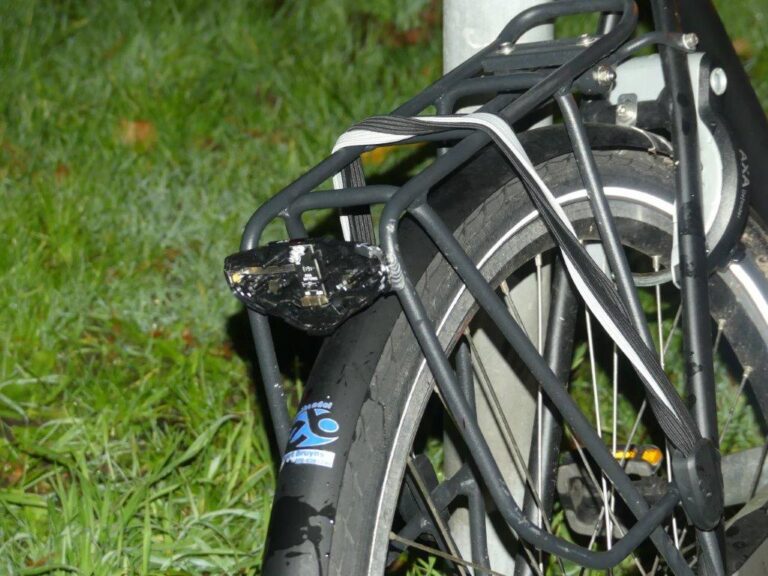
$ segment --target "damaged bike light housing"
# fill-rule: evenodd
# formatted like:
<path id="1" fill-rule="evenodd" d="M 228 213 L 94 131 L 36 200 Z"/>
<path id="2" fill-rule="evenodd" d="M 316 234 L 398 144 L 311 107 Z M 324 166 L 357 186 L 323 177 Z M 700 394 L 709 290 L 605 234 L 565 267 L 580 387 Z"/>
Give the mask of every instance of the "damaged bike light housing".
<path id="1" fill-rule="evenodd" d="M 368 306 L 380 295 L 389 290 L 388 270 L 381 249 L 367 244 L 320 238 L 275 242 L 262 247 L 234 254 L 226 258 L 224 269 L 227 281 L 234 294 L 248 307 L 261 313 L 280 317 L 288 323 L 311 334 L 321 335 L 331 332 L 352 314 Z"/>

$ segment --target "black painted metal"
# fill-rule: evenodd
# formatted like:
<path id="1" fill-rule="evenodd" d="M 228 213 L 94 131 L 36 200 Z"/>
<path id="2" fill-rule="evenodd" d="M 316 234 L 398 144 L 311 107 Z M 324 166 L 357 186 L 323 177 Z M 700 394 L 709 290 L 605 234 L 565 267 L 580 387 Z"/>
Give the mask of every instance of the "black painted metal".
<path id="1" fill-rule="evenodd" d="M 466 497 L 470 504 L 470 512 L 474 509 L 482 514 L 475 514 L 475 523 L 482 517 L 482 523 L 478 527 L 483 533 L 482 538 L 472 542 L 472 561 L 481 566 L 489 566 L 489 560 L 484 532 L 485 526 L 484 501 L 469 464 L 465 464 L 456 473 L 433 489 L 430 496 L 436 508 L 447 515 L 450 507 L 459 497 Z M 413 541 L 423 534 L 431 534 L 435 539 L 439 538 L 434 523 L 430 518 L 429 512 L 422 507 L 420 511 L 412 516 L 398 532 L 398 536 Z M 406 547 L 403 543 L 397 542 L 391 542 L 393 561 Z M 479 507 L 473 508 L 472 503 L 477 503 Z M 470 516 L 470 524 L 474 520 Z"/>
<path id="2" fill-rule="evenodd" d="M 750 180 L 744 185 L 751 190 L 750 203 L 764 220 L 768 222 L 768 162 L 764 162 L 768 155 L 768 120 L 740 60 L 711 0 L 676 0 L 680 20 L 684 31 L 697 33 L 699 40 L 699 48 L 711 58 L 716 66 L 722 67 L 727 74 L 728 86 L 722 97 L 722 113 L 726 118 L 740 156 L 739 162 L 742 173 Z"/>
<path id="3" fill-rule="evenodd" d="M 682 322 L 687 387 L 694 400 L 693 411 L 696 422 L 703 437 L 718 445 L 717 416 L 710 317 L 709 311 L 708 277 L 704 228 L 702 213 L 700 171 L 697 132 L 697 116 L 687 59 L 684 55 L 663 45 L 660 52 L 666 85 L 670 92 L 672 104 L 672 134 L 676 157 L 676 199 L 678 244 L 680 267 L 679 279 L 683 309 Z M 708 575 L 724 575 L 724 564 L 716 533 L 697 529 L 696 533 L 701 571 Z M 652 0 L 653 14 L 657 29 L 666 32 L 678 31 L 680 25 L 673 0 Z M 711 474 L 721 474 L 719 468 Z"/>
<path id="4" fill-rule="evenodd" d="M 632 275 L 603 187 L 601 178 L 588 141 L 585 129 L 574 98 L 570 93 L 563 93 L 556 96 L 567 129 L 573 145 L 574 153 L 588 196 L 605 253 L 619 293 L 637 330 L 650 350 L 655 349 L 645 315 L 639 300 Z"/>
<path id="5" fill-rule="evenodd" d="M 728 537 L 726 545 L 727 549 L 726 560 L 726 574 L 734 574 L 755 555 L 760 558 L 759 548 L 768 540 L 768 524 L 765 520 L 768 515 L 768 503 L 763 503 L 763 505 L 742 516 L 728 527 L 726 533 Z M 754 566 L 752 574 L 756 572 Z M 751 573 L 747 569 L 745 573 Z"/>
<path id="6" fill-rule="evenodd" d="M 598 25 L 598 34 L 606 34 L 610 32 L 615 26 L 619 18 L 619 14 L 612 12 L 606 12 L 601 15 Z"/>
<path id="7" fill-rule="evenodd" d="M 570 284 L 570 280 L 562 263 L 558 258 L 553 265 L 551 296 L 544 354 L 546 361 L 563 387 L 567 388 L 571 367 L 576 322 L 579 305 Z M 545 516 L 551 515 L 554 499 L 559 452 L 562 435 L 561 418 L 550 401 L 545 395 L 542 410 L 542 428 L 541 449 L 533 441 L 529 453 L 529 467 L 534 484 L 542 487 L 539 496 Z M 526 491 L 523 506 L 523 512 L 528 521 L 535 522 L 538 518 L 538 509 L 530 491 Z M 534 573 L 524 554 L 517 553 L 515 563 L 515 576 L 530 576 Z M 534 431 L 538 430 L 538 422 L 534 422 Z M 539 462 L 540 454 L 544 455 L 540 467 Z M 539 481 L 539 468 L 542 473 Z"/>
<path id="8" fill-rule="evenodd" d="M 306 230 L 300 218 L 296 216 L 289 216 L 284 219 L 285 225 L 289 236 L 292 238 L 303 238 L 307 236 Z"/>
<path id="9" fill-rule="evenodd" d="M 678 33 L 654 31 L 640 36 L 629 41 L 620 48 L 611 56 L 606 61 L 612 64 L 619 64 L 636 52 L 650 46 L 657 45 L 662 45 L 677 49 L 685 52 L 690 51 L 684 41 L 682 34 Z"/>
<path id="10" fill-rule="evenodd" d="M 258 362 L 268 408 L 272 421 L 275 439 L 281 458 L 286 448 L 291 424 L 288 414 L 285 393 L 282 386 L 282 379 L 278 365 L 268 318 L 250 309 L 248 315 L 254 342 L 259 361 Z"/>
<path id="11" fill-rule="evenodd" d="M 588 45 L 597 39 L 593 35 L 577 38 L 566 38 L 546 41 L 522 43 L 504 46 L 495 53 L 485 58 L 483 62 L 483 72 L 489 74 L 505 74 L 520 70 L 542 69 L 553 68 L 560 66 L 579 54 Z"/>
<path id="12" fill-rule="evenodd" d="M 463 97 L 498 92 L 517 92 L 529 89 L 544 78 L 544 74 L 532 72 L 521 72 L 513 74 L 500 76 L 486 76 L 464 80 L 445 92 L 436 102 L 436 109 L 438 114 L 453 114 L 456 102 Z"/>
<path id="13" fill-rule="evenodd" d="M 285 211 L 286 215 L 300 214 L 307 211 L 319 209 L 338 208 L 344 206 L 357 206 L 383 203 L 390 199 L 398 190 L 397 186 L 379 185 L 371 185 L 361 188 L 345 188 L 341 191 L 337 190 L 323 190 L 300 196 L 292 202 Z"/>
<path id="14" fill-rule="evenodd" d="M 418 95 L 393 111 L 392 115 L 416 115 L 435 102 L 447 91 L 463 80 L 469 78 L 480 70 L 482 58 L 504 42 L 514 42 L 531 28 L 549 21 L 559 16 L 598 11 L 622 11 L 622 16 L 611 34 L 601 38 L 572 60 L 551 73 L 513 102 L 509 97 L 499 96 L 483 107 L 482 111 L 497 112 L 511 124 L 521 119 L 600 60 L 613 52 L 630 36 L 637 22 L 637 8 L 632 0 L 571 0 L 537 6 L 525 11 L 507 25 L 496 41 L 441 78 Z M 264 228 L 298 197 L 311 191 L 341 170 L 367 149 L 363 146 L 341 149 L 325 159 L 267 201 L 250 217 L 243 234 L 240 250 L 247 250 L 256 246 Z M 450 152 L 414 178 L 410 183 L 421 177 L 415 184 L 429 186 L 449 173 L 490 141 L 486 135 L 474 132 L 452 148 Z M 399 210 L 398 216 L 407 210 L 407 205 Z M 444 132 L 438 139 L 447 138 Z M 458 136 L 467 134 L 463 130 Z"/>
<path id="15" fill-rule="evenodd" d="M 481 431 L 474 420 L 426 311 L 405 271 L 401 271 L 397 282 L 393 277 L 393 286 L 448 408 L 466 444 L 472 448 L 472 455 L 486 487 L 503 518 L 520 537 L 541 550 L 595 569 L 603 569 L 615 566 L 649 535 L 659 551 L 675 574 L 692 574 L 688 566 L 660 524 L 672 510 L 678 499 L 677 489 L 671 486 L 671 498 L 650 508 L 581 411 L 522 330 L 507 312 L 503 303 L 486 281 L 445 225 L 429 206 L 422 204 L 411 211 L 461 278 L 482 309 L 493 319 L 504 337 L 512 346 L 584 446 L 614 485 L 618 493 L 638 520 L 629 532 L 609 551 L 593 552 L 552 535 L 527 521 L 511 495 Z M 395 254 L 399 254 L 395 230 L 384 231 L 382 241 Z"/>
<path id="16" fill-rule="evenodd" d="M 470 471 L 470 480 L 463 484 L 467 502 L 470 530 L 472 559 L 475 564 L 485 567 L 490 567 L 490 561 L 488 549 L 486 522 L 486 509 L 483 495 L 474 477 L 474 473 Z M 472 415 L 476 420 L 475 390 L 471 354 L 467 342 L 461 342 L 456 353 L 456 371 L 459 384 L 465 396 Z"/>
<path id="17" fill-rule="evenodd" d="M 677 189 L 676 202 L 680 265 L 679 279 L 683 309 L 682 321 L 686 362 L 686 380 L 691 392 L 695 396 L 694 413 L 701 435 L 717 443 L 718 439 L 710 316 L 701 312 L 709 309 L 705 238 L 702 211 L 696 111 L 687 60 L 683 54 L 662 46 L 660 52 L 667 87 L 670 91 L 673 108 L 672 138 L 675 151 Z M 677 31 L 678 25 L 673 4 L 665 0 L 654 0 L 654 17 L 659 28 L 665 31 Z"/>
<path id="18" fill-rule="evenodd" d="M 340 466 L 321 475 L 307 466 L 282 468 L 273 511 L 272 529 L 285 534 L 288 539 L 304 530 L 308 521 L 314 525 L 318 522 L 317 513 L 324 514 L 325 505 L 337 495 L 334 489 L 342 473 Z M 520 133 L 520 140 L 535 165 L 571 152 L 569 140 L 563 126 L 551 126 Z M 594 149 L 623 149 L 646 150 L 650 144 L 649 135 L 640 130 L 610 125 L 587 125 L 590 144 Z M 339 399 L 336 407 L 342 430 L 354 430 L 357 414 L 367 390 L 363 387 L 347 389 L 345 382 L 343 395 Z M 285 538 L 273 537 L 268 541 L 264 559 L 265 574 L 280 574 L 285 561 L 297 552 L 298 548 L 286 547 Z M 305 402 L 324 400 L 329 394 L 333 397 L 338 381 L 325 376 L 322 366 L 318 366 L 315 372 L 317 379 Z M 328 553 L 331 545 L 332 526 L 323 523 L 313 543 L 317 544 L 321 554 Z M 362 339 L 365 329 L 353 319 L 345 326 L 354 328 L 345 333 L 345 338 Z M 301 564 L 305 574 L 324 574 L 324 564 L 308 562 Z M 348 341 L 343 338 L 328 342 L 333 354 L 343 354 Z M 325 194 L 335 202 L 346 194 L 346 189 L 319 192 L 318 199 Z M 657 152 L 669 156 L 671 152 L 662 139 L 652 145 Z M 417 526 L 408 526 L 415 539 L 425 528 Z M 345 437 L 339 440 L 340 451 L 346 450 L 351 440 Z M 442 483 L 433 495 L 439 507 L 438 497 L 443 494 Z M 261 362 L 269 362 L 267 353 L 260 353 Z M 381 192 L 380 200 L 390 195 L 391 189 Z M 267 352 L 275 353 L 270 341 Z M 279 383 L 279 372 L 275 371 L 275 382 Z M 318 208 L 327 207 L 317 199 Z M 373 202 L 378 191 L 369 198 Z M 267 321 L 263 316 L 256 321 Z M 302 501 L 301 508 L 294 505 Z M 313 196 L 314 192 L 300 198 Z"/>
<path id="19" fill-rule="evenodd" d="M 563 387 L 561 377 L 550 369 L 567 365 L 566 359 L 548 356 L 549 367 L 508 314 L 505 307 L 441 221 L 424 202 L 429 189 L 490 142 L 484 133 L 457 130 L 416 140 L 460 140 L 449 151 L 399 189 L 395 187 L 372 186 L 308 193 L 356 160 L 366 147 L 346 148 L 335 153 L 281 191 L 251 216 L 242 238 L 241 251 L 256 247 L 266 225 L 275 218 L 282 218 L 291 237 L 307 235 L 301 221 L 302 212 L 323 207 L 346 207 L 385 203 L 378 236 L 390 262 L 393 286 L 450 410 L 472 452 L 486 486 L 507 522 L 522 538 L 541 549 L 594 568 L 607 568 L 619 562 L 649 535 L 676 575 L 692 573 L 659 525 L 680 499 L 677 489 L 672 485 L 662 502 L 650 509 Z M 569 424 L 639 520 L 611 551 L 594 553 L 553 536 L 530 524 L 530 506 L 521 512 L 507 490 L 475 420 L 471 402 L 467 397 L 466 353 L 460 347 L 457 365 L 465 390 L 460 387 L 409 278 L 400 268 L 397 223 L 407 210 L 414 214 L 475 296 L 543 386 L 549 401 Z M 621 59 L 643 46 L 656 43 L 675 47 L 662 49 L 665 73 L 675 98 L 675 146 L 681 166 L 679 171 L 680 243 L 687 322 L 687 340 L 697 363 L 707 364 L 706 347 L 711 355 L 708 320 L 696 323 L 694 311 L 706 309 L 706 282 L 702 275 L 703 233 L 698 196 L 698 177 L 693 102 L 684 58 L 678 50 L 683 47 L 681 38 L 669 26 L 625 44 L 637 24 L 637 10 L 632 0 L 574 0 L 544 4 L 525 11 L 506 26 L 495 42 L 392 112 L 397 115 L 416 115 L 434 103 L 440 113 L 450 112 L 462 94 L 527 90 L 517 97 L 507 94 L 497 96 L 482 108 L 514 123 L 549 101 L 556 94 L 570 88 L 582 75 L 605 59 Z M 515 43 L 525 31 L 563 15 L 597 11 L 608 14 L 601 20 L 600 37 L 550 74 L 538 72 L 485 78 L 474 78 L 482 69 L 482 62 L 505 42 Z M 606 204 L 600 202 L 601 187 L 582 122 L 571 97 L 559 96 L 573 145 L 591 197 L 596 198 L 595 212 L 620 289 L 647 344 L 651 340 L 630 288 L 630 281 Z M 283 452 L 290 427 L 268 322 L 264 316 L 248 312 L 279 450 Z M 713 434 L 708 375 L 689 370 L 701 406 L 697 417 L 706 435 Z M 484 533 L 484 513 L 471 512 L 482 509 L 482 493 L 477 489 L 468 493 L 472 533 Z M 558 429 L 552 410 L 546 412 L 550 449 L 557 451 Z M 473 559 L 480 564 L 487 562 L 487 550 L 473 537 Z M 671 9 L 670 0 L 655 0 L 656 12 L 664 19 Z M 545 468 L 545 474 L 552 474 L 553 462 Z M 561 337 L 551 328 L 553 341 Z"/>

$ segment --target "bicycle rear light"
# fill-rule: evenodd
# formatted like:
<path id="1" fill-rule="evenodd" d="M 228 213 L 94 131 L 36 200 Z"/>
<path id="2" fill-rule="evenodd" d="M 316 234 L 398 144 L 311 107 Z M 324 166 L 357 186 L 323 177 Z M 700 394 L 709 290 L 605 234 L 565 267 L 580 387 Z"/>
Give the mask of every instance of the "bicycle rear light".
<path id="1" fill-rule="evenodd" d="M 225 261 L 225 275 L 231 290 L 248 307 L 261 313 L 277 316 L 294 326 L 313 334 L 328 334 L 352 314 L 371 304 L 378 296 L 389 290 L 388 272 L 383 254 L 377 246 L 322 238 L 275 242 L 262 247 L 230 255 Z"/>

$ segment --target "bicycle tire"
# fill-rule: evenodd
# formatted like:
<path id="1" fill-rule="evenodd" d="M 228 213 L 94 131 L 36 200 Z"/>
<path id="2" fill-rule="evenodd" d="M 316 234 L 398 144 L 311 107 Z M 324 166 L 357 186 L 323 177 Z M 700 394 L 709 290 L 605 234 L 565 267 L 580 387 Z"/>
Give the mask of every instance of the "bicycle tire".
<path id="1" fill-rule="evenodd" d="M 308 398 L 327 381 L 365 395 L 361 409 L 343 424 L 354 429 L 348 449 L 336 456 L 334 486 L 314 484 L 324 494 L 324 512 L 315 507 L 307 513 L 329 518 L 330 547 L 322 550 L 309 530 L 298 541 L 284 538 L 274 516 L 264 574 L 382 574 L 387 550 L 384 542 L 395 511 L 407 453 L 433 387 L 414 337 L 394 298 L 390 297 L 354 318 L 324 344 L 307 385 Z M 494 154 L 483 154 L 433 192 L 432 203 L 476 262 L 485 254 L 484 275 L 495 283 L 552 243 L 523 188 Z M 674 167 L 671 159 L 640 151 L 616 150 L 594 152 L 624 242 L 640 252 L 660 251 L 669 255 L 672 225 L 670 213 L 674 191 Z M 765 262 L 768 258 L 768 237 L 762 225 L 751 218 L 744 236 L 745 250 L 738 268 L 749 272 L 750 285 L 731 267 L 712 277 L 711 288 L 714 315 L 732 320 L 723 332 L 740 361 L 746 357 L 752 371 L 752 388 L 761 412 L 768 415 L 767 360 L 760 357 L 768 344 L 768 322 L 763 295 L 768 293 Z M 419 237 L 418 227 L 405 223 L 403 246 L 406 265 L 433 320 L 442 326 L 439 337 L 447 348 L 451 348 L 476 309 L 467 293 L 456 299 L 461 283 L 429 241 Z M 545 161 L 537 169 L 558 198 L 568 198 L 565 208 L 582 237 L 595 239 L 586 197 L 575 160 L 570 154 Z M 308 502 L 312 502 L 313 483 L 302 485 Z"/>

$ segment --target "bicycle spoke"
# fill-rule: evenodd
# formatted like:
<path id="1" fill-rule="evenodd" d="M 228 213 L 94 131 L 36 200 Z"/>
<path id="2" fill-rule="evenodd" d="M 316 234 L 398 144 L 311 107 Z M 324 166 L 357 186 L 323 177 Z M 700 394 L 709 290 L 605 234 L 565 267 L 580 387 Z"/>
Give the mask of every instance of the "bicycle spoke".
<path id="1" fill-rule="evenodd" d="M 662 349 L 662 357 L 665 358 L 668 350 L 669 345 L 680 323 L 682 311 L 682 307 L 683 306 L 679 305 L 674 318 L 672 327 L 671 327 L 667 337 L 667 339 Z"/>
<path id="2" fill-rule="evenodd" d="M 390 532 L 389 539 L 412 548 L 420 550 L 434 556 L 442 558 L 450 561 L 457 565 L 461 565 L 465 567 L 472 568 L 477 573 L 487 574 L 493 576 L 510 576 L 508 575 L 488 568 L 454 555 L 450 554 L 438 549 L 400 536 L 394 532 Z"/>
<path id="3" fill-rule="evenodd" d="M 476 369 L 481 389 L 487 401 L 502 437 L 515 466 L 531 492 L 534 502 L 541 514 L 543 526 L 549 533 L 553 533 L 551 524 L 546 514 L 544 514 L 539 492 L 527 466 L 507 420 L 503 413 L 500 403 L 491 382 L 486 369 L 475 346 L 471 333 L 467 329 L 464 334 L 470 347 L 471 355 L 474 360 L 473 365 Z M 522 540 L 520 544 L 538 570 L 538 564 L 533 557 L 528 546 Z M 557 558 L 562 574 L 565 574 L 565 569 L 561 559 Z"/>
<path id="4" fill-rule="evenodd" d="M 469 472 L 474 481 L 474 487 L 467 495 L 467 508 L 469 528 L 470 546 L 473 561 L 486 566 L 490 566 L 486 520 L 486 508 L 484 498 L 473 472 Z M 459 344 L 456 354 L 456 370 L 460 385 L 476 418 L 476 410 L 473 369 L 470 349 L 466 341 Z"/>
<path id="5" fill-rule="evenodd" d="M 527 329 L 526 325 L 522 320 L 522 318 L 518 310 L 513 301 L 510 289 L 506 280 L 503 280 L 500 285 L 500 288 L 502 292 L 506 306 L 515 321 L 531 341 L 533 341 Z"/>
<path id="6" fill-rule="evenodd" d="M 603 504 L 590 540 L 590 548 L 594 545 L 602 522 L 605 517 L 605 511 L 608 510 L 611 520 L 613 524 L 619 532 L 622 538 L 626 533 L 620 522 L 611 509 Z M 574 437 L 574 444 L 588 477 L 597 491 L 599 492 L 601 489 L 597 479 L 589 464 L 583 449 L 577 439 Z M 643 575 L 644 573 L 642 566 L 633 551 L 632 556 L 633 560 L 640 570 Z M 579 574 L 582 575 L 586 568 L 582 567 Z"/>
<path id="7" fill-rule="evenodd" d="M 660 355 L 660 362 L 663 369 L 665 366 L 665 346 L 663 330 L 663 319 L 661 303 L 661 289 L 660 285 L 655 285 L 656 311 L 656 315 Z M 659 256 L 653 256 L 653 268 L 656 273 L 659 269 Z"/>
<path id="8" fill-rule="evenodd" d="M 671 526 L 673 539 L 675 546 L 679 551 L 680 548 L 680 540 L 678 536 L 678 529 L 676 517 L 672 513 L 671 522 Z M 665 439 L 665 448 L 666 466 L 668 479 L 671 481 L 672 479 L 672 473 L 671 456 L 669 448 L 669 444 Z"/>
<path id="9" fill-rule="evenodd" d="M 639 425 L 644 415 L 648 405 L 646 399 L 644 399 L 641 404 L 634 421 L 627 441 L 624 446 L 624 454 L 626 454 L 630 447 L 639 427 Z M 673 324 L 668 333 L 666 341 L 662 349 L 662 353 L 661 358 L 664 359 L 667 353 L 669 344 L 679 324 L 682 310 L 682 306 L 679 306 L 674 319 Z M 625 456 L 621 456 L 620 465 L 625 466 Z"/>
<path id="10" fill-rule="evenodd" d="M 660 565 L 660 556 L 656 555 L 653 562 L 651 571 L 649 575 L 650 576 L 655 576 L 656 573 Z"/>
<path id="11" fill-rule="evenodd" d="M 611 444 L 612 452 L 615 456 L 617 452 L 618 432 L 618 361 L 619 363 L 617 348 L 615 342 L 612 347 L 612 366 L 613 370 L 612 377 L 612 440 Z M 615 513 L 615 492 L 611 485 L 610 498 L 611 513 Z"/>
<path id="12" fill-rule="evenodd" d="M 647 402 L 644 400 L 639 410 L 628 439 L 625 445 L 619 464 L 623 469 L 626 465 L 626 455 L 633 439 L 639 426 L 639 423 L 647 406 Z M 605 511 L 605 509 L 601 507 L 601 509 L 598 520 L 596 523 L 590 538 L 590 548 L 594 543 L 595 539 L 597 538 Z M 644 572 L 640 562 L 635 558 L 636 563 L 643 574 Z M 582 461 L 585 461 L 585 459 L 582 454 Z M 620 525 L 617 527 L 622 530 Z M 583 571 L 579 573 L 583 575 Z M 612 488 L 612 495 L 613 493 L 613 486 Z"/>
<path id="13" fill-rule="evenodd" d="M 591 550 L 594 546 L 596 542 L 600 527 L 602 524 L 605 513 L 605 509 L 601 508 L 600 512 L 596 521 L 587 547 Z M 636 555 L 632 554 L 633 561 L 641 576 L 648 576 L 642 565 Z M 621 538 L 627 533 L 620 524 L 616 524 L 616 528 L 619 532 Z M 579 572 L 579 576 L 583 576 L 584 572 L 587 568 L 582 567 Z M 611 511 L 612 515 L 615 512 Z"/>
<path id="14" fill-rule="evenodd" d="M 390 539 L 413 546 L 413 547 L 430 553 L 445 559 L 449 559 L 460 564 L 471 567 L 484 573 L 507 576 L 499 572 L 494 571 L 475 562 L 469 562 L 457 555 L 452 555 L 428 546 L 420 544 L 404 538 L 402 538 L 390 531 Z M 537 576 L 545 576 L 539 570 L 532 551 L 526 543 L 518 539 L 521 548 L 526 555 Z M 448 408 L 437 387 L 433 385 L 433 392 L 436 393 L 446 411 Z M 564 568 L 562 564 L 562 560 L 558 558 L 558 562 L 561 567 L 561 574 L 565 576 Z M 551 526 L 548 522 L 544 523 L 551 534 Z M 534 499 L 538 502 L 537 495 L 533 493 Z M 529 477 L 530 484 L 532 484 Z"/>
<path id="15" fill-rule="evenodd" d="M 522 453 L 513 435 L 508 421 L 504 415 L 499 401 L 486 370 L 471 335 L 467 329 L 465 333 L 474 361 L 473 366 L 476 370 L 481 389 L 491 409 L 492 414 L 501 433 L 508 451 L 519 474 L 523 477 L 534 497 L 535 504 L 541 509 L 542 507 L 537 490 L 536 485 L 527 469 Z"/>
<path id="16" fill-rule="evenodd" d="M 660 567 L 661 560 L 660 556 L 656 555 L 652 566 L 652 570 L 648 576 L 654 576 Z M 680 549 L 682 556 L 690 552 L 695 549 L 696 545 L 695 543 L 684 547 Z M 680 539 L 681 547 L 688 533 L 686 526 L 682 531 L 680 535 Z M 692 567 L 695 562 L 695 556 L 693 562 L 688 565 Z"/>
<path id="17" fill-rule="evenodd" d="M 614 343 L 612 351 L 612 365 L 613 369 L 612 378 L 612 450 L 615 455 L 617 453 L 618 437 L 618 369 L 619 359 L 616 345 Z"/>
<path id="18" fill-rule="evenodd" d="M 663 320 L 661 302 L 661 285 L 655 285 L 656 310 L 659 344 L 659 358 L 662 369 L 665 368 L 666 347 L 663 337 Z M 667 476 L 670 482 L 673 478 L 670 449 L 669 444 L 665 439 L 665 449 Z M 671 522 L 671 526 L 673 538 L 676 548 L 680 549 L 680 541 L 678 537 L 678 529 L 676 517 L 672 513 Z M 660 259 L 658 255 L 653 257 L 653 268 L 656 273 L 660 268 Z"/>
<path id="19" fill-rule="evenodd" d="M 658 334 L 659 338 L 660 358 L 663 367 L 669 346 L 678 327 L 681 319 L 682 307 L 678 305 L 672 325 L 664 339 L 663 325 L 660 304 L 661 299 L 658 285 L 656 291 Z M 627 439 L 624 445 L 622 455 L 619 463 L 622 467 L 626 467 L 626 456 L 633 442 L 648 405 L 647 400 L 643 399 L 634 420 Z M 602 522 L 605 515 L 605 508 L 601 507 L 600 513 L 590 538 L 590 548 L 594 545 Z M 647 574 L 638 559 L 633 556 L 636 565 L 643 576 Z M 611 486 L 611 504 L 615 504 L 615 492 Z M 616 377 L 617 366 L 614 362 L 614 380 Z M 614 455 L 617 447 L 613 446 Z M 618 434 L 614 430 L 614 437 Z M 656 556 L 657 563 L 660 558 Z M 618 529 L 622 529 L 619 524 Z"/>
<path id="20" fill-rule="evenodd" d="M 537 386 L 536 410 L 537 418 L 536 434 L 537 466 L 537 489 L 539 497 L 543 492 L 542 480 L 543 478 L 543 459 L 542 446 L 543 424 L 543 397 L 540 382 Z M 541 355 L 544 351 L 543 341 L 544 337 L 543 314 L 543 303 L 542 292 L 543 288 L 542 273 L 542 258 L 540 253 L 535 256 L 536 276 L 537 298 L 537 349 Z M 538 507 L 538 526 L 542 528 L 544 512 L 543 508 L 540 504 Z M 543 573 L 543 556 L 540 550 L 537 554 L 540 569 Z"/>
<path id="21" fill-rule="evenodd" d="M 744 391 L 747 382 L 751 373 L 751 367 L 745 367 L 737 391 L 736 397 L 733 402 L 729 411 L 719 439 L 719 443 L 722 444 L 728 430 L 733 419 L 734 415 Z"/>
<path id="22" fill-rule="evenodd" d="M 413 457 L 410 454 L 407 461 L 407 468 L 409 473 L 414 481 L 422 499 L 428 510 L 432 519 L 434 525 L 440 534 L 440 536 L 451 555 L 457 558 L 461 558 L 456 544 L 451 535 L 449 530 L 436 507 L 428 489 L 413 461 Z M 463 576 L 469 576 L 465 569 L 465 562 L 455 564 L 459 573 Z"/>
<path id="23" fill-rule="evenodd" d="M 591 376 L 597 434 L 601 439 L 603 434 L 599 395 L 598 391 L 597 374 L 597 369 L 594 352 L 594 341 L 591 322 L 591 317 L 588 311 L 585 311 L 586 326 L 587 334 Z M 606 548 L 610 549 L 612 545 L 612 529 L 610 517 L 608 513 L 605 517 L 606 543 Z M 609 501 L 607 485 L 605 477 L 601 474 L 601 486 L 600 490 L 603 498 L 603 506 L 609 508 Z"/>
<path id="24" fill-rule="evenodd" d="M 714 340 L 713 347 L 713 354 L 718 350 L 719 346 L 723 333 L 726 322 L 725 319 L 720 319 L 718 322 L 718 327 L 716 335 Z"/>

